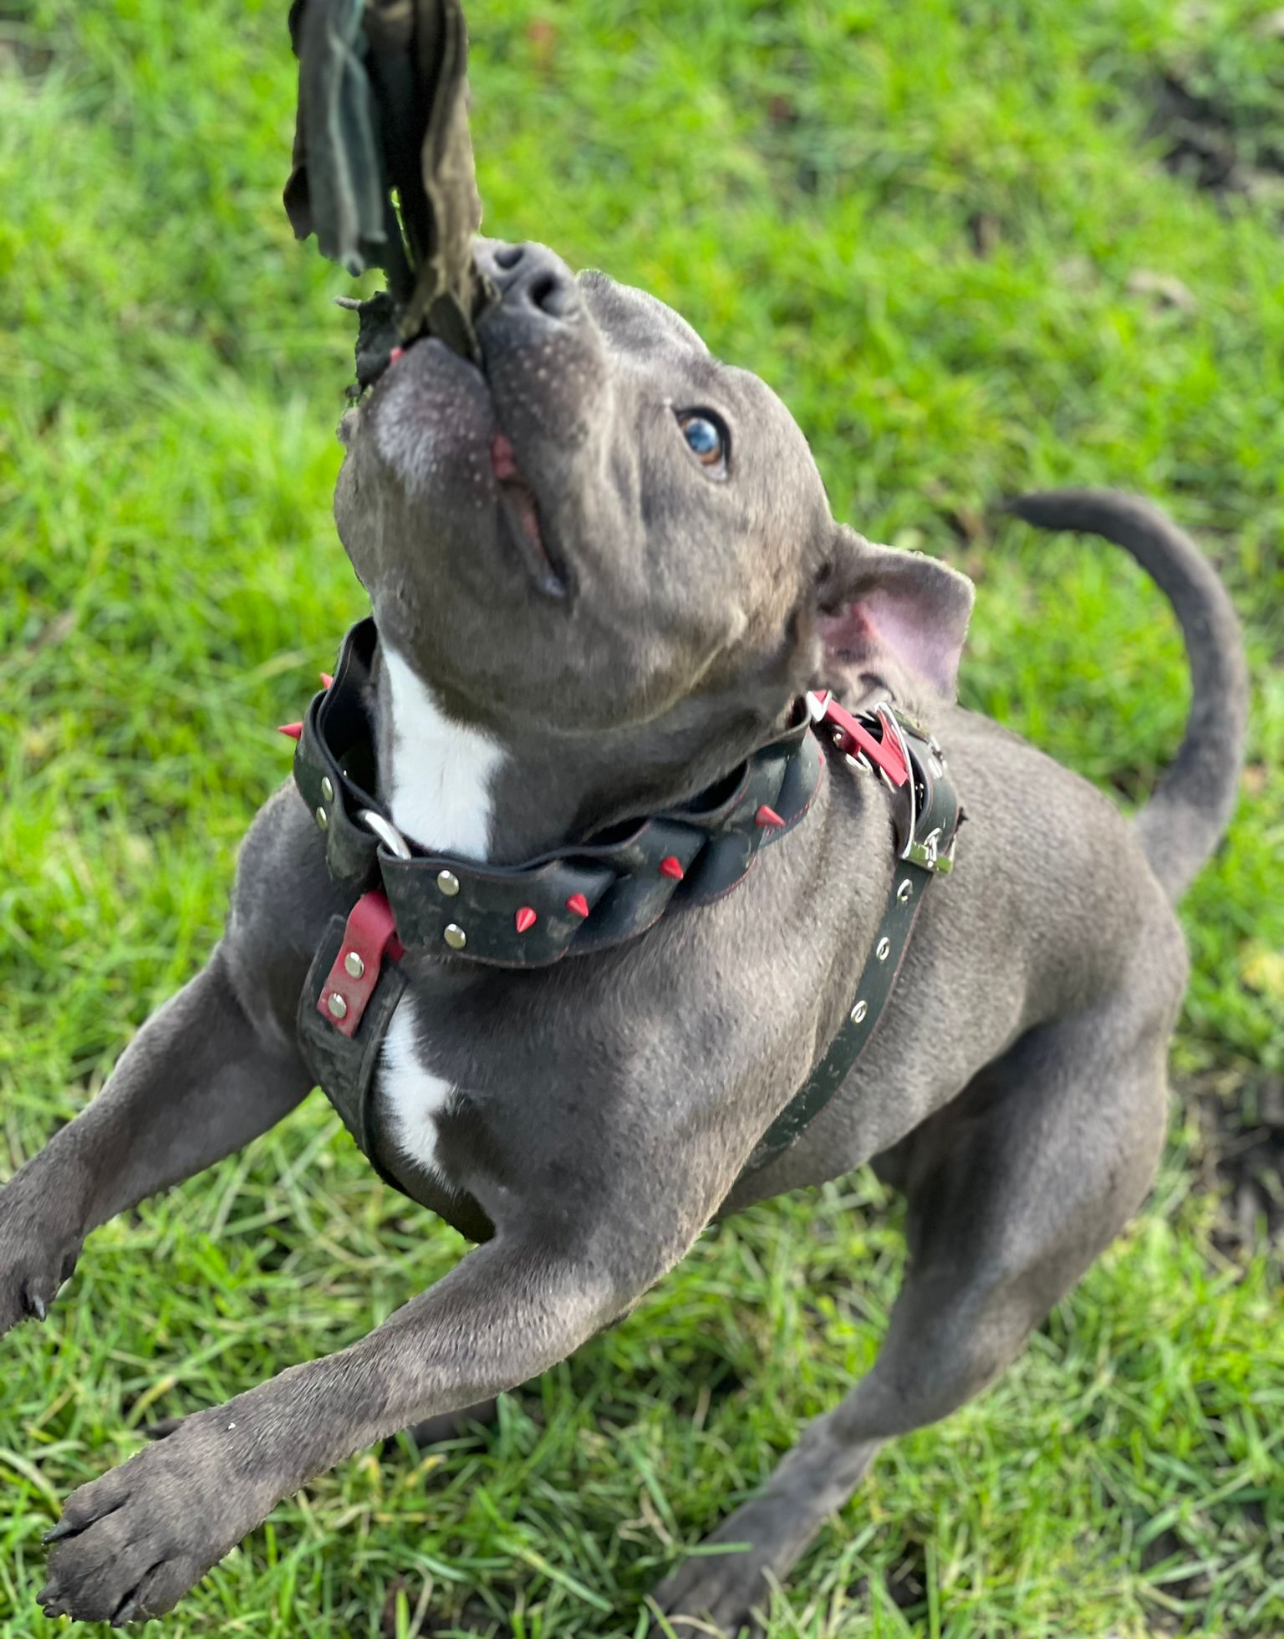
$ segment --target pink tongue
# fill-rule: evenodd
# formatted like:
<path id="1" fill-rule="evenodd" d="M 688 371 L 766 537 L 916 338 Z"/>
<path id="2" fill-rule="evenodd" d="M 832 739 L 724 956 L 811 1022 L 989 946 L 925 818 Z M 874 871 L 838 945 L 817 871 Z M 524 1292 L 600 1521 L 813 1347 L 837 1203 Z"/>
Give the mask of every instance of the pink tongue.
<path id="1" fill-rule="evenodd" d="M 543 545 L 535 503 L 530 491 L 521 479 L 510 440 L 501 432 L 497 432 L 492 439 L 491 448 L 492 467 L 499 484 L 511 483 L 515 487 L 504 492 L 516 506 L 523 529 L 535 546 L 543 552 Z"/>
<path id="2" fill-rule="evenodd" d="M 512 445 L 505 434 L 497 432 L 492 439 L 491 454 L 493 470 L 498 481 L 503 482 L 515 479 L 519 476 Z"/>

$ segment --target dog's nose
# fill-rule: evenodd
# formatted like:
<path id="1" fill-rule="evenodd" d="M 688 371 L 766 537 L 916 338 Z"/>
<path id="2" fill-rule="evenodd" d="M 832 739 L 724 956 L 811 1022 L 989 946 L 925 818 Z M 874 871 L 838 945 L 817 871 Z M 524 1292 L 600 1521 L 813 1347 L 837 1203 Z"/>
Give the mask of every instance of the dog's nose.
<path id="1" fill-rule="evenodd" d="M 501 292 L 503 309 L 513 316 L 525 316 L 538 321 L 559 324 L 574 320 L 582 313 L 582 299 L 574 276 L 559 256 L 547 247 L 534 243 L 511 244 L 495 243 L 482 252 L 481 262 Z"/>

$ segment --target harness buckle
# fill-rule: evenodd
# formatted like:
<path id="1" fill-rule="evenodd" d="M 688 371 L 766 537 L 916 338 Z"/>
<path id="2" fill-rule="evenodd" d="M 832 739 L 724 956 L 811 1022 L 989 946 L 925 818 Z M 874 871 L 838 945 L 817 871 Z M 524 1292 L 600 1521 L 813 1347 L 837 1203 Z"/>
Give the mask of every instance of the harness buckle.
<path id="1" fill-rule="evenodd" d="M 945 760 L 937 739 L 885 701 L 874 708 L 886 734 L 894 738 L 911 773 L 904 789 L 909 802 L 908 839 L 899 858 L 943 877 L 952 871 L 957 843 L 957 826 L 953 830 L 947 850 L 940 847 L 945 827 L 937 825 L 921 838 L 917 835 L 920 825 L 930 821 L 932 808 L 931 787 L 927 785 L 927 809 L 920 814 L 915 779 L 915 763 L 910 751 L 906 729 L 929 748 L 929 765 L 935 760 L 932 772 L 937 779 L 944 778 Z"/>
<path id="2" fill-rule="evenodd" d="M 891 789 L 899 790 L 912 779 L 912 767 L 904 738 L 886 706 L 877 706 L 870 712 L 862 713 L 864 723 L 838 703 L 829 690 L 806 695 L 807 710 L 814 726 L 828 728 L 838 749 L 855 760 L 857 766 L 877 768 Z M 881 738 L 875 738 L 866 725 L 870 717 L 875 718 L 881 730 Z"/>
<path id="3" fill-rule="evenodd" d="M 889 788 L 895 793 L 904 792 L 908 803 L 908 815 L 905 833 L 908 840 L 900 856 L 903 860 L 912 858 L 910 850 L 915 847 L 917 829 L 919 820 L 914 763 L 907 738 L 898 715 L 890 702 L 879 702 L 872 709 L 882 728 L 884 744 L 890 742 L 896 747 L 906 772 L 904 782 L 896 787 L 888 780 Z"/>

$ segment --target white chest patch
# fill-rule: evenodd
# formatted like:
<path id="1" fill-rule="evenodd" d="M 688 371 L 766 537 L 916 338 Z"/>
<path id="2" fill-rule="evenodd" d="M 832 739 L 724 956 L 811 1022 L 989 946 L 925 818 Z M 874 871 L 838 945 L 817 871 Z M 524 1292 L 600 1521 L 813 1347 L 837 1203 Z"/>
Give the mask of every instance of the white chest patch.
<path id="1" fill-rule="evenodd" d="M 442 1176 L 436 1153 L 438 1133 L 437 1118 L 446 1107 L 454 1091 L 451 1084 L 427 1070 L 419 1057 L 416 1039 L 416 1018 L 413 997 L 406 991 L 394 1012 L 381 1048 L 377 1092 L 389 1117 L 389 1135 L 405 1156 L 424 1169 Z"/>
<path id="2" fill-rule="evenodd" d="M 423 847 L 483 861 L 487 856 L 492 818 L 491 782 L 504 757 L 503 749 L 490 736 L 446 717 L 430 690 L 395 650 L 384 650 L 390 684 L 392 719 L 392 761 L 386 799 L 396 827 Z"/>
<path id="3" fill-rule="evenodd" d="M 481 860 L 487 857 L 492 817 L 491 783 L 505 753 L 491 737 L 445 716 L 431 692 L 400 655 L 386 647 L 392 717 L 392 752 L 386 792 L 387 806 L 398 829 L 423 847 Z M 375 1094 L 388 1116 L 390 1136 L 403 1153 L 421 1167 L 442 1176 L 436 1155 L 437 1119 L 453 1095 L 453 1086 L 426 1068 L 419 1056 L 413 996 L 406 992 L 394 1013 L 381 1049 Z"/>

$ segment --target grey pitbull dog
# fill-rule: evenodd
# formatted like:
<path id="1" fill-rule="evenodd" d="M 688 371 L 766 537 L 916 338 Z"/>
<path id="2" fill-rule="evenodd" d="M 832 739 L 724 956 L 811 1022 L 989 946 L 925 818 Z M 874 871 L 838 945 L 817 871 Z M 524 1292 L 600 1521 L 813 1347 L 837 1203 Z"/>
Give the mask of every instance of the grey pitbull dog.
<path id="1" fill-rule="evenodd" d="M 880 1029 L 839 1094 L 777 1161 L 741 1176 L 757 1141 L 809 1074 L 845 1017 L 894 873 L 889 797 L 881 780 L 836 766 L 801 823 L 718 903 L 662 919 L 641 939 L 536 972 L 476 969 L 445 953 L 407 952 L 408 985 L 383 1048 L 376 1096 L 400 1174 L 421 1199 L 483 1219 L 491 1237 L 363 1340 L 187 1418 L 165 1439 L 71 1495 L 56 1531 L 44 1601 L 50 1611 L 119 1622 L 163 1612 L 308 1478 L 402 1427 L 465 1408 L 532 1378 L 629 1310 L 717 1215 L 870 1161 L 908 1195 L 909 1269 L 877 1362 L 715 1536 L 749 1551 L 694 1558 L 657 1592 L 657 1609 L 736 1631 L 859 1481 L 884 1440 L 945 1416 L 992 1381 L 1140 1204 L 1166 1128 L 1166 1046 L 1182 997 L 1187 957 L 1172 905 L 1219 837 L 1235 798 L 1247 688 L 1237 621 L 1215 576 L 1190 543 L 1148 505 L 1101 493 L 1046 494 L 1015 505 L 1026 519 L 1111 536 L 1143 564 L 1175 604 L 1193 666 L 1194 708 L 1175 767 L 1131 824 L 1093 788 L 1008 732 L 952 704 L 972 586 L 942 563 L 873 545 L 834 520 L 804 436 L 759 378 L 716 362 L 688 324 L 650 296 L 568 269 L 543 247 L 489 244 L 481 255 L 503 298 L 482 320 L 483 372 L 427 339 L 396 359 L 348 420 L 335 510 L 342 540 L 371 598 L 379 636 L 371 706 L 378 720 L 379 795 L 401 831 L 421 845 L 503 864 L 700 791 L 778 733 L 806 689 L 831 688 L 851 708 L 891 695 L 943 741 L 968 813 L 953 876 L 930 894 Z M 300 987 L 330 918 L 351 908 L 331 882 L 314 818 L 290 784 L 265 804 L 244 844 L 226 935 L 201 973 L 140 1030 L 102 1093 L 0 1191 L 0 1330 L 46 1310 L 95 1225 L 237 1149 L 282 1117 L 312 1090 L 294 1027 Z"/>

